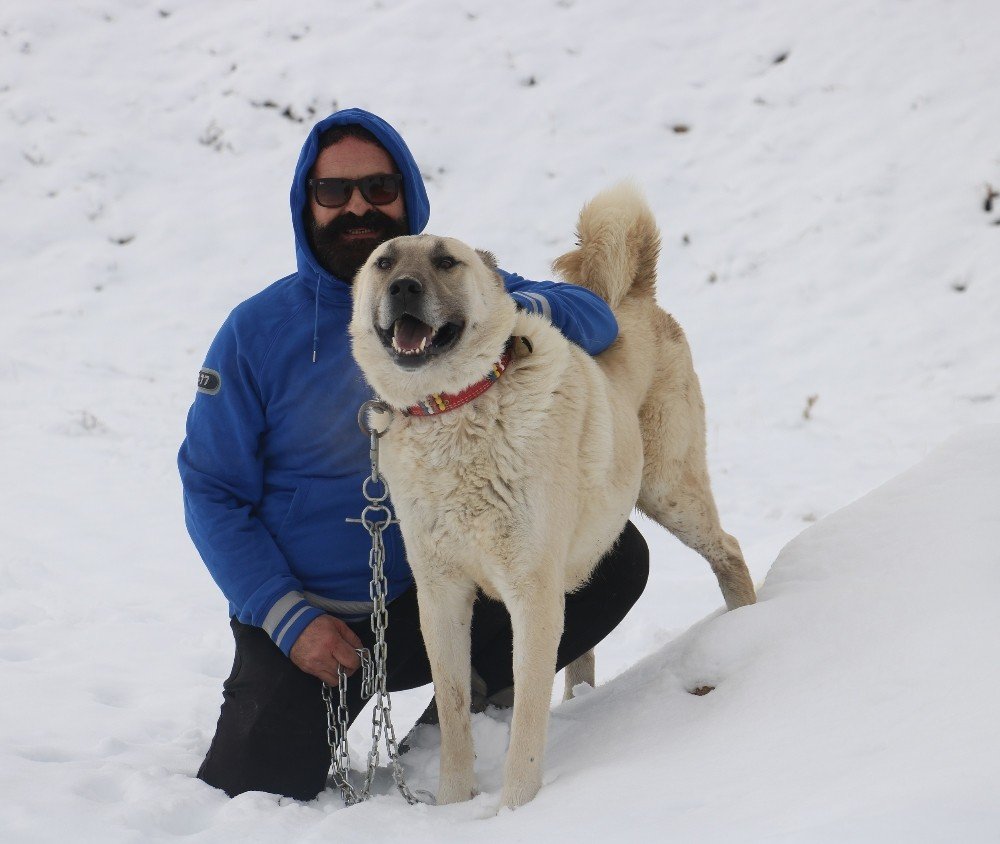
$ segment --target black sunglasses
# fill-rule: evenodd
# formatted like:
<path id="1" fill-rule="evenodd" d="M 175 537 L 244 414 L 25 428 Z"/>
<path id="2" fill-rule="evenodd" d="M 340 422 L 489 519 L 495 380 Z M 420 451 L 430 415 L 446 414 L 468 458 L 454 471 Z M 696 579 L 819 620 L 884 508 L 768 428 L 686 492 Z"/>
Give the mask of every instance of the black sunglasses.
<path id="1" fill-rule="evenodd" d="M 372 205 L 384 205 L 394 202 L 399 195 L 402 179 L 402 174 L 376 174 L 357 179 L 329 178 L 309 179 L 307 184 L 312 190 L 315 201 L 321 206 L 331 208 L 340 208 L 349 202 L 355 187 L 359 188 L 364 199 Z"/>

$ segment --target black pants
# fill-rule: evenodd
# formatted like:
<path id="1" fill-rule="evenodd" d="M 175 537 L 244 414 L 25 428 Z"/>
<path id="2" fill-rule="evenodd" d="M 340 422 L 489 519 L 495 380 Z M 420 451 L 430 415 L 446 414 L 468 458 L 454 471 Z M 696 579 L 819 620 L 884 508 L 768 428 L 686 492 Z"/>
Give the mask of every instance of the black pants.
<path id="1" fill-rule="evenodd" d="M 320 680 L 298 669 L 277 647 L 262 629 L 231 620 L 236 648 L 233 670 L 223 686 L 223 702 L 216 733 L 197 776 L 233 796 L 253 789 L 305 800 L 313 799 L 325 788 L 330 761 Z M 558 651 L 557 668 L 563 667 L 598 644 L 621 621 L 643 591 L 648 575 L 648 547 L 638 530 L 629 522 L 616 544 L 601 561 L 587 585 L 566 597 L 564 630 Z M 411 588 L 389 605 L 387 682 L 390 693 L 431 683 L 431 671 L 420 632 L 415 588 Z M 509 615 L 502 604 L 480 594 L 474 605 L 472 627 L 472 662 L 491 694 L 512 685 L 512 633 Z M 364 706 L 360 693 L 360 673 L 354 674 L 347 682 L 348 715 L 352 723 Z M 373 636 L 367 619 L 350 625 L 367 648 L 373 648 Z"/>

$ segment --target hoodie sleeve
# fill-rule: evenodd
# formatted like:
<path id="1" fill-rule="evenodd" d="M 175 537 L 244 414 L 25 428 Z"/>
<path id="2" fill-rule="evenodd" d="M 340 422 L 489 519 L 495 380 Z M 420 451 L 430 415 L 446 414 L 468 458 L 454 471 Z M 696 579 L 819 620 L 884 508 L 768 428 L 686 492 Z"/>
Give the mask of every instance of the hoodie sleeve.
<path id="1" fill-rule="evenodd" d="M 256 512 L 263 493 L 263 468 L 259 445 L 265 426 L 265 414 L 252 357 L 253 342 L 239 336 L 235 311 L 221 328 L 210 349 L 199 377 L 198 393 L 188 415 L 186 436 L 178 455 L 187 530 L 213 578 L 234 607 L 240 622 L 262 627 L 287 656 L 304 627 L 323 612 L 304 601 L 303 588 Z"/>
<path id="2" fill-rule="evenodd" d="M 610 346 L 618 336 L 618 326 L 615 316 L 606 302 L 593 292 L 577 285 L 547 281 L 536 282 L 527 280 L 518 275 L 500 270 L 508 291 L 522 310 L 542 314 L 570 340 L 592 355 L 598 354 Z"/>

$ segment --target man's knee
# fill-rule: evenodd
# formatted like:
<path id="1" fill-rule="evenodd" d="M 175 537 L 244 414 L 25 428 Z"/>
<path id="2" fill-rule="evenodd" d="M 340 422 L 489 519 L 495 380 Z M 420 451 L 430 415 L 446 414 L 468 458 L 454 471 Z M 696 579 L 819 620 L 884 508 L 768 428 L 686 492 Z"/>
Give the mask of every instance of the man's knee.
<path id="1" fill-rule="evenodd" d="M 198 775 L 200 779 L 232 796 L 248 791 L 265 791 L 305 800 L 312 799 L 324 789 L 329 765 L 329 750 L 326 738 L 326 717 L 318 680 L 300 671 L 277 649 L 263 631 L 233 622 L 237 653 L 233 672 L 224 685 L 223 702 L 215 735 Z"/>
<path id="2" fill-rule="evenodd" d="M 648 580 L 649 570 L 649 553 L 648 546 L 642 534 L 630 520 L 626 525 L 615 544 L 602 563 L 602 567 L 606 562 L 609 585 L 619 596 L 620 600 L 630 606 L 636 602 L 644 590 Z"/>
<path id="3" fill-rule="evenodd" d="M 622 541 L 627 544 L 629 558 L 632 563 L 632 576 L 635 581 L 640 584 L 640 592 L 648 580 L 649 568 L 649 550 L 645 538 L 635 525 L 629 520 L 622 534 Z"/>
<path id="4" fill-rule="evenodd" d="M 249 738 L 246 743 L 238 747 L 218 745 L 214 741 L 197 774 L 199 779 L 233 797 L 249 791 L 259 791 L 286 796 L 300 800 L 312 800 L 325 790 L 330 761 L 329 752 L 325 745 L 312 744 L 295 752 L 290 748 L 281 750 L 268 743 L 261 745 Z"/>

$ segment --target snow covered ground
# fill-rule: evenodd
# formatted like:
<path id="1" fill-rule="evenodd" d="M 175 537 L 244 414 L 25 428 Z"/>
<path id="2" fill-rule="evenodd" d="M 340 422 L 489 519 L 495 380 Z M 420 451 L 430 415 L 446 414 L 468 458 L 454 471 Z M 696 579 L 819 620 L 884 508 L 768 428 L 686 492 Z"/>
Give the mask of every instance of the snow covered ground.
<path id="1" fill-rule="evenodd" d="M 1000 110 L 999 6 L 991 0 L 792 0 L 480 2 L 283 3 L 7 0 L 0 12 L 0 381 L 3 388 L 0 514 L 0 838 L 5 841 L 469 840 L 594 841 L 624 831 L 688 841 L 997 841 L 1000 831 L 997 523 L 1000 507 L 1000 196 Z M 719 616 L 719 593 L 705 563 L 646 521 L 654 568 L 646 595 L 598 653 L 598 689 L 554 710 L 545 787 L 532 805 L 494 817 L 507 732 L 503 715 L 475 719 L 481 796 L 466 806 L 408 808 L 393 792 L 345 812 L 333 791 L 308 804 L 252 793 L 231 801 L 192 778 L 214 729 L 221 683 L 232 657 L 224 604 L 184 533 L 174 459 L 204 350 L 230 307 L 294 266 L 286 190 L 307 123 L 336 105 L 373 109 L 401 129 L 425 170 L 433 212 L 429 229 L 495 251 L 504 267 L 541 279 L 550 260 L 571 245 L 578 206 L 598 190 L 627 175 L 643 185 L 664 231 L 659 297 L 687 330 L 708 404 L 710 467 L 725 527 L 739 538 L 761 589 L 758 606 Z M 415 784 L 434 790 L 433 735 L 406 762 Z M 397 728 L 404 731 L 429 698 L 429 689 L 393 697 Z M 718 688 L 702 698 L 686 692 L 705 683 Z M 350 736 L 364 752 L 365 724 Z"/>

